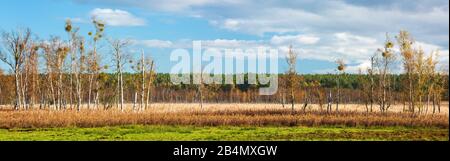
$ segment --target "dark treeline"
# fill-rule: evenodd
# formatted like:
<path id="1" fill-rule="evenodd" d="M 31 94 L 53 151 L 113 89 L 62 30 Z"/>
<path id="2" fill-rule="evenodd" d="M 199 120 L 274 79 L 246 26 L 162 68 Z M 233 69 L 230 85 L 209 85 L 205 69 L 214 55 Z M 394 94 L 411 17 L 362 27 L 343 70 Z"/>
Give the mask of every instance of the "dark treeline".
<path id="1" fill-rule="evenodd" d="M 266 85 L 252 84 L 248 84 L 248 74 L 244 74 L 244 80 L 245 84 L 236 84 L 236 75 L 233 75 L 234 79 L 233 84 L 204 84 L 206 93 L 203 101 L 213 103 L 226 103 L 230 102 L 241 103 L 281 103 L 286 100 L 286 96 L 283 92 L 286 79 L 285 74 L 278 74 L 278 81 L 279 84 L 278 91 L 275 95 L 267 96 L 257 94 L 260 87 L 261 88 Z M 343 91 L 342 93 L 344 102 L 349 103 L 363 103 L 363 87 L 365 82 L 359 81 L 368 75 L 352 74 L 347 74 L 339 79 L 335 74 L 306 74 L 304 75 L 298 75 L 298 80 L 302 80 L 299 92 L 296 92 L 296 102 L 302 103 L 305 97 L 305 92 L 313 93 L 316 89 L 324 94 L 331 90 L 334 94 L 337 87 L 337 81 L 340 81 L 340 86 Z M 152 102 L 180 102 L 191 103 L 200 101 L 197 90 L 197 84 L 172 84 L 170 80 L 170 74 L 166 73 L 157 73 L 151 89 L 154 94 L 149 97 Z M 101 95 L 100 102 L 106 106 L 117 101 L 118 94 L 114 91 L 117 89 L 117 75 L 109 73 L 101 73 L 99 79 L 100 87 L 99 91 Z M 14 90 L 14 76 L 5 74 L 0 76 L 0 104 L 13 104 L 15 99 Z M 134 73 L 123 73 L 124 85 L 124 99 L 125 103 L 133 103 L 135 99 L 134 94 L 139 90 L 135 82 L 140 78 L 140 74 Z M 392 75 L 392 88 L 395 93 L 394 95 L 396 102 L 401 102 L 403 98 L 401 92 L 405 85 L 402 81 L 405 75 Z M 41 90 L 33 90 L 28 93 L 28 98 L 32 98 L 45 95 L 45 93 L 39 92 L 51 87 L 42 85 Z M 319 103 L 326 100 L 320 100 L 319 95 L 315 94 L 310 94 L 311 103 Z M 44 74 L 39 74 L 39 81 L 43 82 L 48 81 L 48 76 Z M 88 91 L 84 90 L 82 93 L 83 102 L 87 104 Z M 440 95 L 442 100 L 446 100 L 449 96 L 448 89 Z M 63 77 L 65 82 L 69 81 L 69 77 L 66 73 Z M 320 85 L 317 88 L 313 86 L 317 81 Z M 81 85 L 85 87 L 89 84 L 86 81 Z M 447 81 L 449 76 L 441 76 Z M 27 102 L 31 103 L 32 99 L 28 99 Z M 81 77 L 88 77 L 88 75 L 82 75 Z M 65 100 L 70 100 L 67 95 Z M 221 76 L 225 79 L 225 74 Z M 448 84 L 443 88 L 448 88 Z M 49 100 L 49 104 L 54 103 Z M 34 104 L 39 104 L 39 102 L 34 102 Z"/>

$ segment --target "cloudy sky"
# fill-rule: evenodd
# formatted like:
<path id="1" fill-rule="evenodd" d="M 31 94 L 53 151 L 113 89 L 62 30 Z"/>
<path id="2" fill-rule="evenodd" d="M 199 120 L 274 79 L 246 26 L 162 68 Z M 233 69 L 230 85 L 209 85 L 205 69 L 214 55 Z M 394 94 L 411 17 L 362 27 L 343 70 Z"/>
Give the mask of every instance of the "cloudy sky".
<path id="1" fill-rule="evenodd" d="M 133 44 L 127 51 L 133 54 L 142 49 L 156 60 L 158 72 L 169 72 L 171 67 L 177 62 L 170 62 L 169 56 L 172 50 L 178 48 L 191 49 L 193 40 L 202 40 L 205 46 L 221 48 L 252 48 L 263 46 L 279 49 L 281 56 L 285 53 L 288 46 L 292 45 L 299 55 L 298 68 L 299 73 L 332 73 L 336 59 L 343 58 L 349 66 L 349 72 L 356 72 L 358 68 L 362 68 L 368 65 L 368 58 L 376 52 L 382 46 L 386 33 L 390 33 L 392 39 L 401 29 L 410 31 L 416 42 L 416 46 L 421 47 L 428 53 L 434 50 L 440 50 L 441 55 L 438 59 L 442 65 L 447 65 L 449 60 L 449 0 L 383 0 L 371 1 L 349 0 L 330 0 L 326 1 L 300 0 L 291 1 L 259 0 L 118 0 L 13 0 L 1 2 L 0 9 L 0 30 L 7 31 L 20 27 L 28 27 L 42 39 L 46 39 L 51 35 L 67 38 L 63 28 L 65 19 L 70 18 L 80 29 L 81 33 L 87 33 L 94 29 L 90 22 L 92 17 L 102 20 L 107 24 L 106 36 L 113 38 L 124 38 L 132 40 Z M 104 64 L 108 62 L 108 49 L 106 43 L 103 47 Z M 280 57 L 280 73 L 286 68 L 285 60 Z M 6 67 L 0 63 L 0 67 Z"/>

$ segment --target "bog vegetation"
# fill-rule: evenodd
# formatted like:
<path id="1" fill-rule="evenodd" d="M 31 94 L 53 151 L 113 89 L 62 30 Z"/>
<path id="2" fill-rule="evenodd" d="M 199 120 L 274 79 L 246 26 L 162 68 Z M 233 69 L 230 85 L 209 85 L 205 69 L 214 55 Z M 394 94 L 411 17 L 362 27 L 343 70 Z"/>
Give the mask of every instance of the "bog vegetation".
<path id="1" fill-rule="evenodd" d="M 444 128 L 448 129 L 449 125 L 448 119 L 448 115 L 426 115 L 418 117 L 413 117 L 407 113 L 394 112 L 390 113 L 382 113 L 378 112 L 368 113 L 357 111 L 338 111 L 328 112 L 325 110 L 312 110 L 304 113 L 299 110 L 297 115 L 292 115 L 291 109 L 275 108 L 260 108 L 265 105 L 251 105 L 246 108 L 224 105 L 230 109 L 217 109 L 213 107 L 216 105 L 209 105 L 203 110 L 182 108 L 186 104 L 179 104 L 177 105 L 157 105 L 158 109 L 141 112 L 122 112 L 118 110 L 83 110 L 78 112 L 74 110 L 70 111 L 31 110 L 14 112 L 6 111 L 0 111 L 0 128 L 6 129 L 21 128 L 44 128 L 67 127 L 97 127 L 127 125 L 182 125 L 197 126 L 201 127 L 206 126 L 251 126 L 255 127 L 268 126 L 275 126 L 279 127 L 290 126 L 316 127 L 320 126 L 361 127 L 387 127 L 391 126 L 424 128 L 425 127 Z"/>
<path id="2" fill-rule="evenodd" d="M 336 60 L 336 73 L 311 75 L 297 73 L 296 68 L 297 59 L 300 55 L 290 48 L 286 61 L 289 67 L 286 73 L 279 74 L 280 88 L 275 95 L 267 96 L 258 95 L 259 84 L 205 84 L 195 85 L 187 84 L 175 85 L 170 83 L 170 74 L 159 73 L 154 69 L 158 65 L 150 56 L 142 51 L 138 54 L 134 53 L 127 53 L 130 41 L 105 37 L 106 27 L 101 21 L 93 20 L 93 32 L 82 33 L 68 19 L 63 29 L 67 32 L 67 38 L 53 37 L 47 40 L 40 40 L 28 29 L 19 29 L 2 33 L 0 60 L 9 67 L 0 71 L 0 128 L 29 127 L 61 127 L 70 126 L 91 127 L 130 124 L 208 125 L 254 125 L 258 126 L 269 125 L 294 126 L 336 125 L 355 126 L 428 126 L 448 128 L 448 113 L 441 116 L 443 101 L 448 101 L 448 72 L 437 65 L 438 50 L 427 54 L 420 48 L 414 48 L 414 38 L 406 31 L 400 31 L 394 38 L 387 34 L 385 43 L 368 59 L 371 63 L 370 68 L 362 70 L 357 74 L 347 74 L 345 60 Z M 203 110 L 203 103 L 256 103 L 279 104 L 283 109 L 214 111 Z M 152 104 L 157 102 L 174 103 L 200 103 L 189 112 L 165 113 L 152 112 Z M 345 111 L 346 104 L 359 104 L 364 107 L 364 111 Z M 404 69 L 401 73 L 393 73 L 393 66 L 397 63 L 401 63 Z M 400 113 L 389 113 L 393 106 L 402 106 Z M 112 57 L 112 62 L 100 62 L 102 56 Z M 98 50 L 99 43 L 111 50 Z M 248 75 L 253 73 L 246 73 L 244 78 L 247 83 Z M 312 105 L 319 107 L 315 110 L 310 109 Z M 124 66 L 130 66 L 132 70 L 126 70 Z M 140 55 L 135 58 L 129 54 Z"/>

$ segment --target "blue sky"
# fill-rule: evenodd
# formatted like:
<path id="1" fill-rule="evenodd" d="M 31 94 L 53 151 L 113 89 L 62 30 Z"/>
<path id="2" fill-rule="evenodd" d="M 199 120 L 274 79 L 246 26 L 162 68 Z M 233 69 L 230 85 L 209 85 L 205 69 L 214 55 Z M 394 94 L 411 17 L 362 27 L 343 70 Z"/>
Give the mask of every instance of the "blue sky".
<path id="1" fill-rule="evenodd" d="M 345 60 L 349 67 L 347 72 L 356 72 L 358 68 L 365 68 L 368 64 L 368 58 L 375 53 L 376 49 L 382 47 L 386 32 L 391 33 L 392 37 L 402 29 L 410 31 L 419 46 L 429 53 L 433 50 L 439 49 L 441 54 L 439 60 L 441 65 L 448 65 L 449 15 L 449 5 L 447 0 L 397 0 L 363 1 L 351 0 L 317 1 L 308 0 L 298 1 L 279 1 L 269 0 L 265 1 L 249 0 L 170 0 L 161 2 L 156 0 L 14 0 L 0 1 L 0 30 L 7 31 L 21 27 L 29 27 L 41 39 L 47 39 L 52 35 L 67 39 L 63 28 L 65 20 L 70 18 L 81 30 L 87 37 L 87 32 L 92 31 L 93 27 L 90 23 L 92 16 L 107 23 L 106 37 L 128 39 L 134 43 L 127 49 L 127 53 L 136 55 L 140 49 L 144 49 L 147 55 L 156 60 L 158 72 L 169 72 L 171 68 L 176 62 L 169 62 L 170 52 L 177 48 L 191 49 L 193 40 L 202 40 L 207 47 L 226 48 L 241 48 L 246 49 L 267 46 L 279 50 L 280 56 L 285 54 L 288 46 L 292 45 L 299 56 L 297 69 L 301 73 L 333 73 L 334 61 L 341 58 Z M 109 49 L 105 42 L 102 46 L 102 59 L 105 65 L 109 62 Z M 279 59 L 279 71 L 283 72 L 287 66 L 282 56 Z M 0 68 L 7 69 L 4 64 L 0 63 Z"/>

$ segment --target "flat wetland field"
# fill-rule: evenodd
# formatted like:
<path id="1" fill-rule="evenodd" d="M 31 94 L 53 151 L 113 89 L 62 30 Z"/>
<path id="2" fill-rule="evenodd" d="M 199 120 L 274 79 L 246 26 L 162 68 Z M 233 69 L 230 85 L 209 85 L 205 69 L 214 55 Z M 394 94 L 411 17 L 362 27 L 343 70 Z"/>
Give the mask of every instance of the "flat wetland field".
<path id="1" fill-rule="evenodd" d="M 115 109 L 105 110 L 91 110 L 83 109 L 79 112 L 69 109 L 62 111 L 36 110 L 16 111 L 4 107 L 0 109 L 0 141 L 29 140 L 59 140 L 63 141 L 72 140 L 106 140 L 131 141 L 136 140 L 143 141 L 147 140 L 178 141 L 201 140 L 201 141 L 216 140 L 224 141 L 229 140 L 251 141 L 282 140 L 304 141 L 329 140 L 355 141 L 359 140 L 380 141 L 449 141 L 449 121 L 448 103 L 443 105 L 440 113 L 433 114 L 429 108 L 427 113 L 414 116 L 407 112 L 402 112 L 402 106 L 398 105 L 393 107 L 391 112 L 381 113 L 376 111 L 369 113 L 365 113 L 365 107 L 361 105 L 340 105 L 339 112 L 326 113 L 315 105 L 309 106 L 305 112 L 300 109 L 301 105 L 297 105 L 295 113 L 291 112 L 290 108 L 284 108 L 277 104 L 205 104 L 203 109 L 200 109 L 198 104 L 153 104 L 144 111 L 134 111 L 130 110 L 131 105 L 127 105 L 125 113 Z"/>
<path id="2" fill-rule="evenodd" d="M 331 140 L 358 140 L 381 141 L 410 140 L 448 141 L 449 129 L 433 128 L 415 128 L 393 127 L 305 127 L 298 126 L 292 127 L 272 127 L 224 126 L 218 126 L 214 127 L 206 126 L 203 127 L 189 126 L 151 125 L 129 125 L 127 126 L 99 127 L 93 128 L 78 128 L 74 127 L 66 128 L 47 128 L 25 129 L 0 129 L 0 140 L 6 141 L 9 140 L 59 140 L 63 141 L 67 140 L 82 141 L 98 140 L 105 141 L 112 140 L 135 141 L 199 141 L 259 141 L 263 140 L 278 141 L 287 141 L 285 140 L 298 141 Z"/>

